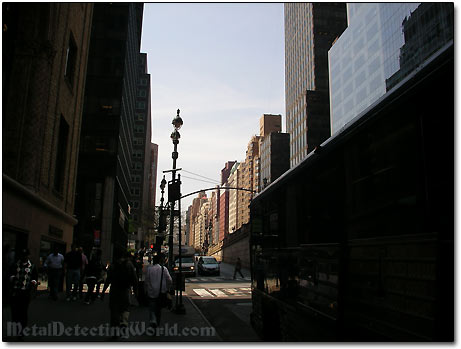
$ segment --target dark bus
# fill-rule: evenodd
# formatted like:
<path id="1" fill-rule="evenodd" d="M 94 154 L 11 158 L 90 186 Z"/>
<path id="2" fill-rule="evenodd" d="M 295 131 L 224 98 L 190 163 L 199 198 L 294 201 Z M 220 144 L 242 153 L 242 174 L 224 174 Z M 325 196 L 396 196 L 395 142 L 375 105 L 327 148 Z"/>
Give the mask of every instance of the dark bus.
<path id="1" fill-rule="evenodd" d="M 251 204 L 251 228 L 252 298 L 253 302 L 252 325 L 266 341 L 454 341 L 454 75 L 453 44 L 451 44 L 357 117 L 353 122 L 308 155 L 304 161 L 288 171 L 255 197 Z"/>

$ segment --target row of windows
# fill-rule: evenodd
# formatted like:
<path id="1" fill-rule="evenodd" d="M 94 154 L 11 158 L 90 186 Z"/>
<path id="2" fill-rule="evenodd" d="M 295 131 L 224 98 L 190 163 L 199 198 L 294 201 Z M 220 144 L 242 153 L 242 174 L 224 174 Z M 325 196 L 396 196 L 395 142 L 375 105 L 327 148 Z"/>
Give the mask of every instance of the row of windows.
<path id="1" fill-rule="evenodd" d="M 139 150 L 135 151 L 133 153 L 133 158 L 138 159 L 143 159 L 143 151 Z"/>
<path id="2" fill-rule="evenodd" d="M 139 175 L 134 175 L 130 177 L 132 178 L 131 179 L 133 183 L 141 183 L 141 176 Z"/>
<path id="3" fill-rule="evenodd" d="M 141 138 L 134 138 L 133 144 L 136 145 L 142 145 L 144 144 L 144 140 Z"/>
<path id="4" fill-rule="evenodd" d="M 134 130 L 135 133 L 144 133 L 144 126 L 142 125 L 135 125 Z"/>

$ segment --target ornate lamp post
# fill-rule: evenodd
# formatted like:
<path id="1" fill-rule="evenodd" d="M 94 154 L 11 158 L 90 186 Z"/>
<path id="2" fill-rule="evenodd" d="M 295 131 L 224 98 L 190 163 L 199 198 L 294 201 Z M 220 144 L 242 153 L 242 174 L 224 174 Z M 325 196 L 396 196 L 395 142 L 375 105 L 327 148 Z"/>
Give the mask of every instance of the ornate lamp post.
<path id="1" fill-rule="evenodd" d="M 172 124 L 174 126 L 174 130 L 171 134 L 171 138 L 174 146 L 174 150 L 172 154 L 173 163 L 172 174 L 172 180 L 169 189 L 170 215 L 169 253 L 169 260 L 168 267 L 171 272 L 173 269 L 174 258 L 173 247 L 174 221 L 174 213 L 175 201 L 179 199 L 179 212 L 181 208 L 180 203 L 180 178 L 176 179 L 176 161 L 178 157 L 177 146 L 179 144 L 180 134 L 178 130 L 183 126 L 183 119 L 179 116 L 180 112 L 178 108 L 176 117 L 173 119 Z M 182 301 L 183 273 L 182 275 L 181 230 L 181 226 L 180 213 L 179 216 L 179 228 L 178 255 L 179 263 L 178 268 L 179 272 L 176 279 L 176 288 L 180 290 L 176 295 L 176 302 L 175 311 L 176 313 L 185 314 L 185 309 Z"/>

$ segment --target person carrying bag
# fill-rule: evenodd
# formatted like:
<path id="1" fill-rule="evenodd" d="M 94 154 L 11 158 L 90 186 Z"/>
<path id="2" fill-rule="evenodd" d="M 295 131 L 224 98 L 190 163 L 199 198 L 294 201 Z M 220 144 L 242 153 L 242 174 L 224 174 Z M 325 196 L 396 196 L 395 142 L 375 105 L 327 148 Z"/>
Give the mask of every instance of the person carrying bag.
<path id="1" fill-rule="evenodd" d="M 146 269 L 145 282 L 145 292 L 148 298 L 149 304 L 149 319 L 151 327 L 155 328 L 160 324 L 161 312 L 161 308 L 168 306 L 168 297 L 169 295 L 167 291 L 172 283 L 172 279 L 167 269 L 160 265 L 163 260 L 163 255 L 161 254 L 153 257 L 153 265 Z M 165 279 L 165 282 L 162 280 Z"/>

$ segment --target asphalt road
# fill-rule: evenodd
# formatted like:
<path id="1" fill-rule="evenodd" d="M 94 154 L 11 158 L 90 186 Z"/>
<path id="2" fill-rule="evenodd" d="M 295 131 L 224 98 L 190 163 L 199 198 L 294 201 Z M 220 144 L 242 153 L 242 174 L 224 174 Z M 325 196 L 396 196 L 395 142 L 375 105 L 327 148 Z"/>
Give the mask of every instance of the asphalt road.
<path id="1" fill-rule="evenodd" d="M 239 277 L 234 280 L 233 275 L 234 270 L 232 265 L 221 263 L 221 272 L 220 276 L 204 276 L 190 277 L 186 279 L 186 295 L 192 300 L 209 322 L 216 330 L 223 341 L 241 341 L 246 342 L 261 341 L 252 328 L 250 322 L 250 316 L 252 309 L 250 275 L 248 270 L 243 270 L 244 278 Z"/>

